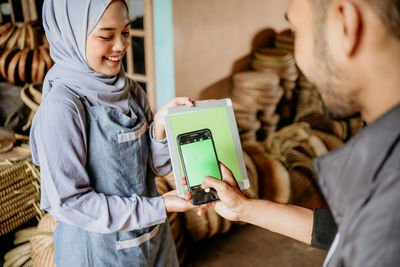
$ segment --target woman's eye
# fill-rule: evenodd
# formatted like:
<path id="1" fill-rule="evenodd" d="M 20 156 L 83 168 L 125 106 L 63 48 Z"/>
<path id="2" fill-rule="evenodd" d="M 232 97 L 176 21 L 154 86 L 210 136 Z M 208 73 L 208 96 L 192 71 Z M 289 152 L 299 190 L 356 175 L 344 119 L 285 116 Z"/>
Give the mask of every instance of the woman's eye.
<path id="1" fill-rule="evenodd" d="M 125 32 L 122 32 L 122 34 L 126 36 L 129 35 L 129 31 Z"/>
<path id="2" fill-rule="evenodd" d="M 106 40 L 111 40 L 112 38 L 112 36 L 106 37 L 108 36 L 99 36 L 101 39 Z"/>

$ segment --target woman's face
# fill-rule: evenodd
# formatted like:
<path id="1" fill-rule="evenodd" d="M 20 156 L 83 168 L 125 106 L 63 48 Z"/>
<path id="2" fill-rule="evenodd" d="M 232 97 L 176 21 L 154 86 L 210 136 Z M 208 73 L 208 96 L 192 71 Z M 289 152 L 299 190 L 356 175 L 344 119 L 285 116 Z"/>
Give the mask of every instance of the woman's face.
<path id="1" fill-rule="evenodd" d="M 86 39 L 86 58 L 88 65 L 95 71 L 110 76 L 117 75 L 120 71 L 122 59 L 130 43 L 129 27 L 130 23 L 128 12 L 125 5 L 122 1 L 116 0 L 110 3 L 103 15 L 95 27 Z"/>

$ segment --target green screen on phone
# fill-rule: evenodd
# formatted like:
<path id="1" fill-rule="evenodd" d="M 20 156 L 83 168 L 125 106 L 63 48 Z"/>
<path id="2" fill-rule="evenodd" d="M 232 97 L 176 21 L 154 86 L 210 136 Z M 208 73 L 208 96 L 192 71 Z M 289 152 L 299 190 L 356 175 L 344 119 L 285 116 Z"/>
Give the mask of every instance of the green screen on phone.
<path id="1" fill-rule="evenodd" d="M 183 144 L 180 146 L 189 183 L 190 187 L 197 186 L 203 183 L 205 176 L 211 176 L 220 180 L 221 180 L 221 177 L 217 160 L 211 139 L 205 139 L 203 140 L 187 144 Z"/>
<path id="2" fill-rule="evenodd" d="M 231 133 L 231 127 L 229 123 L 227 109 L 226 107 L 217 107 L 215 108 L 207 109 L 194 112 L 182 113 L 174 114 L 170 117 L 174 140 L 170 145 L 175 144 L 178 152 L 178 145 L 176 141 L 177 136 L 183 133 L 195 131 L 207 128 L 212 132 L 215 148 L 219 160 L 233 172 L 235 178 L 238 182 L 242 182 L 242 176 L 233 137 Z M 181 173 L 184 173 L 181 165 Z M 181 162 L 180 155 L 178 156 Z"/>

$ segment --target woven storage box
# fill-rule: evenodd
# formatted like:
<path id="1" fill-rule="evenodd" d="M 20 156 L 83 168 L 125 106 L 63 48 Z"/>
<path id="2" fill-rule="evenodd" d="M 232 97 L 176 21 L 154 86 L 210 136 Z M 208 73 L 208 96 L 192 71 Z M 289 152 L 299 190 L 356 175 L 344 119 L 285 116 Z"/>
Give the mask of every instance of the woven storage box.
<path id="1" fill-rule="evenodd" d="M 12 231 L 23 224 L 36 217 L 39 220 L 43 213 L 39 208 L 40 192 L 40 183 L 39 172 L 29 159 L 16 163 L 7 162 L 0 165 L 0 235 L 3 235 Z"/>

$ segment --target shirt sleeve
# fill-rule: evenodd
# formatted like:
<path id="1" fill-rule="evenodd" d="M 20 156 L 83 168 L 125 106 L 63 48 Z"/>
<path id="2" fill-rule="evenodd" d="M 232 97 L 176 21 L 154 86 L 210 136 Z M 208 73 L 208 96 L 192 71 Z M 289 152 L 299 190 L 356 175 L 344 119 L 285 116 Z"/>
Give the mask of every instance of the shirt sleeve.
<path id="1" fill-rule="evenodd" d="M 154 173 L 159 176 L 164 176 L 168 174 L 172 170 L 169 152 L 168 143 L 166 138 L 162 140 L 156 140 L 154 136 L 154 124 L 152 123 L 149 129 L 150 138 L 151 160 L 151 167 Z"/>
<path id="2" fill-rule="evenodd" d="M 144 228 L 165 222 L 166 216 L 165 206 L 162 197 L 149 198 L 136 195 L 129 197 L 109 196 L 95 191 L 91 186 L 88 174 L 85 168 L 86 162 L 86 137 L 84 117 L 75 106 L 64 101 L 44 101 L 40 107 L 32 129 L 31 136 L 34 141 L 32 150 L 35 154 L 35 163 L 39 165 L 41 170 L 42 206 L 58 220 L 78 226 L 88 231 L 104 233 L 110 233 L 124 230 L 125 231 Z"/>
<path id="3" fill-rule="evenodd" d="M 160 140 L 156 140 L 154 136 L 154 125 L 153 121 L 154 117 L 152 112 L 146 95 L 143 89 L 135 81 L 131 81 L 135 88 L 134 93 L 138 102 L 141 106 L 144 111 L 146 118 L 150 125 L 149 129 L 150 141 L 150 166 L 155 175 L 159 176 L 163 176 L 168 174 L 172 169 L 169 152 L 167 139 Z"/>
<path id="4" fill-rule="evenodd" d="M 313 226 L 311 245 L 312 247 L 327 250 L 329 249 L 334 239 L 337 232 L 337 226 L 332 214 L 329 209 L 314 209 L 313 212 L 314 215 Z"/>

